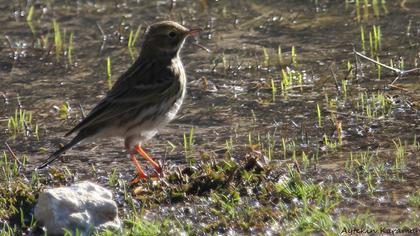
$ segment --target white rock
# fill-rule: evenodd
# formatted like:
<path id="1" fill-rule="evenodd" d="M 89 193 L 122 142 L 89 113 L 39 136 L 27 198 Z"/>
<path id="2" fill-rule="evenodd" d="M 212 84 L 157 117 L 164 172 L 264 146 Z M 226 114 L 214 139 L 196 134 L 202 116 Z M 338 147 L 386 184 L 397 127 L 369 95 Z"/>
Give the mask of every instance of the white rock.
<path id="1" fill-rule="evenodd" d="M 87 235 L 93 231 L 106 229 L 117 230 L 121 228 L 121 222 L 118 216 L 118 209 L 110 191 L 96 184 L 86 181 L 67 187 L 63 187 L 45 190 L 40 195 L 34 211 L 35 217 L 41 224 L 45 226 L 49 235 L 63 234 L 65 229 L 69 230 L 74 233 L 77 228 L 80 234 Z"/>

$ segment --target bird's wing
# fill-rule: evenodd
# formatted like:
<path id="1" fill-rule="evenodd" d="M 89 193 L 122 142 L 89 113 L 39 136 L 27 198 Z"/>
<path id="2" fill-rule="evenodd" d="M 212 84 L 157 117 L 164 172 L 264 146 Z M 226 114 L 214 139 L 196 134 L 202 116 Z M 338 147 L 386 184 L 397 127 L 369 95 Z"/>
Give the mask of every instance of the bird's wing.
<path id="1" fill-rule="evenodd" d="M 70 134 L 88 127 L 105 122 L 114 118 L 122 115 L 162 96 L 171 86 L 174 80 L 169 78 L 159 79 L 155 77 L 174 77 L 168 71 L 157 70 L 155 67 L 157 63 L 152 61 L 150 62 L 146 62 L 136 61 L 115 83 L 112 89 L 108 93 L 105 98 L 101 100 L 85 118 L 66 134 L 66 136 Z"/>

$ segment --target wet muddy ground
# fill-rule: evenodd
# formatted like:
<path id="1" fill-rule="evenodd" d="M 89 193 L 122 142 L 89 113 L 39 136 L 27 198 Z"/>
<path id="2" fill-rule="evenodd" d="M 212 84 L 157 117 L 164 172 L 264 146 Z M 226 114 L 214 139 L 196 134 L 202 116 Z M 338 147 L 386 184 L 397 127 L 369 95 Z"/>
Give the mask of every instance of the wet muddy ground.
<path id="1" fill-rule="evenodd" d="M 35 1 L 28 4 L 24 1 L 2 2 L 0 9 L 1 34 L 0 57 L 0 140 L 3 156 L 1 177 L 2 185 L 0 217 L 3 227 L 16 225 L 21 232 L 40 232 L 37 226 L 22 225 L 18 220 L 21 207 L 26 220 L 30 219 L 34 200 L 41 189 L 87 179 L 114 189 L 127 230 L 134 228 L 128 221 L 133 218 L 145 223 L 146 232 L 163 234 L 244 233 L 283 234 L 297 232 L 338 233 L 353 229 L 377 230 L 386 229 L 419 229 L 420 200 L 419 181 L 420 174 L 419 109 L 420 95 L 419 70 L 406 73 L 396 80 L 398 70 L 420 68 L 420 1 L 405 1 L 202 1 L 129 1 L 73 2 Z M 186 42 L 182 56 L 188 76 L 188 96 L 177 118 L 144 147 L 164 166 L 165 175 L 159 179 L 146 180 L 135 188 L 129 188 L 125 185 L 136 173 L 125 153 L 121 139 L 113 139 L 84 143 L 67 152 L 61 160 L 38 172 L 32 170 L 67 139 L 62 137 L 107 93 L 110 84 L 129 67 L 138 53 L 146 25 L 161 20 L 175 20 L 187 26 L 198 26 L 204 29 L 199 36 Z M 356 55 L 354 50 L 395 69 L 393 71 Z M 211 53 L 193 46 L 194 40 L 209 48 Z M 107 73 L 107 59 L 111 64 L 110 82 Z"/>

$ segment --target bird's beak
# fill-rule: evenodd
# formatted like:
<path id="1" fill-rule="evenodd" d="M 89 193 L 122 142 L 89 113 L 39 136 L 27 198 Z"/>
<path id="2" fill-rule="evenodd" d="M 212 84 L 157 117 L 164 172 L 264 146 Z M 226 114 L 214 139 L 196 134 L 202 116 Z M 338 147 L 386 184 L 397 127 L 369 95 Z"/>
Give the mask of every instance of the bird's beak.
<path id="1" fill-rule="evenodd" d="M 187 33 L 188 36 L 192 36 L 202 31 L 202 29 L 200 28 L 192 28 L 188 30 Z"/>

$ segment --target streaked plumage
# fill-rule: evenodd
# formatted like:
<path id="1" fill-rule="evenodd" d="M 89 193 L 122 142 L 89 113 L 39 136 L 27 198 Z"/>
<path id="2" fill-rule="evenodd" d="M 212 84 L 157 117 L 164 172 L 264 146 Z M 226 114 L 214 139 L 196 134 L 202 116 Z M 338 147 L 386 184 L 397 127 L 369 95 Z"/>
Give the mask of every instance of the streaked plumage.
<path id="1" fill-rule="evenodd" d="M 148 27 L 139 57 L 135 62 L 115 83 L 104 99 L 99 102 L 87 116 L 65 135 L 77 133 L 75 137 L 66 145 L 52 154 L 39 168 L 43 168 L 58 158 L 64 152 L 84 139 L 110 137 L 115 136 L 124 138 L 127 151 L 132 155 L 146 141 L 154 136 L 157 131 L 173 119 L 178 111 L 185 95 L 186 83 L 186 77 L 179 53 L 187 36 L 199 31 L 199 29 L 188 29 L 172 21 L 162 21 Z M 151 163 L 157 168 L 156 164 Z"/>

